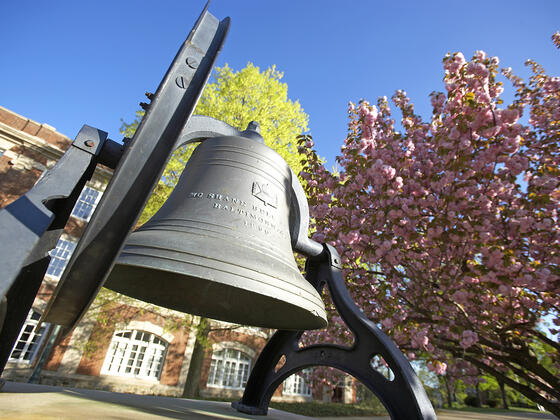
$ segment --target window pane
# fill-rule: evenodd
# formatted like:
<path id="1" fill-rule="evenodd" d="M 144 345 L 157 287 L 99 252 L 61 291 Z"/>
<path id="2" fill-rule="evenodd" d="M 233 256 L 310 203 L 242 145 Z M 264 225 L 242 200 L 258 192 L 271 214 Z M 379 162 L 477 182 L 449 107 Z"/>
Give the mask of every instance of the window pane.
<path id="1" fill-rule="evenodd" d="M 212 358 L 209 370 L 208 383 L 209 384 L 214 384 L 216 369 L 216 360 Z"/>
<path id="2" fill-rule="evenodd" d="M 250 368 L 250 357 L 244 353 L 238 350 L 227 348 L 213 353 L 210 368 L 207 385 L 235 389 L 244 389 Z"/>
<path id="3" fill-rule="evenodd" d="M 294 374 L 287 378 L 283 383 L 283 395 L 296 395 L 311 396 L 311 389 L 309 385 L 309 378 L 311 373 L 311 369 L 304 369 L 303 371 L 297 374 Z"/>
<path id="4" fill-rule="evenodd" d="M 242 383 L 242 387 L 245 387 L 247 383 L 249 371 L 249 364 L 245 364 L 244 367 Z"/>
<path id="5" fill-rule="evenodd" d="M 51 258 L 49 265 L 47 269 L 47 274 L 56 277 L 60 277 L 65 268 L 70 257 L 75 248 L 75 242 L 59 239 L 56 248 L 52 250 L 49 254 Z"/>
<path id="6" fill-rule="evenodd" d="M 40 313 L 32 309 L 31 309 L 28 315 L 25 323 L 19 335 L 11 354 L 10 355 L 9 360 L 13 362 L 31 362 L 34 358 L 43 340 L 49 324 L 45 323 L 37 330 L 36 328 L 41 315 Z"/>
<path id="7" fill-rule="evenodd" d="M 113 337 L 112 345 L 116 345 L 119 350 L 118 354 L 112 355 L 110 350 L 108 353 L 102 369 L 102 373 L 107 374 L 158 379 L 160 375 L 167 346 L 166 342 L 152 334 L 144 331 L 131 330 L 122 332 L 115 333 Z"/>
<path id="8" fill-rule="evenodd" d="M 101 196 L 101 192 L 90 187 L 86 186 L 83 190 L 72 212 L 72 216 L 87 221 L 89 220 Z"/>

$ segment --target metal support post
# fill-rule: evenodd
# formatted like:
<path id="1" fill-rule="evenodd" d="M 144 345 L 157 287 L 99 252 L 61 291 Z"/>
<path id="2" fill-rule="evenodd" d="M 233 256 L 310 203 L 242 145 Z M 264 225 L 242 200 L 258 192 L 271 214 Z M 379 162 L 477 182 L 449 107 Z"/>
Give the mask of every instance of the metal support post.
<path id="1" fill-rule="evenodd" d="M 209 77 L 214 63 L 227 35 L 230 19 L 226 18 L 221 21 L 207 11 L 207 5 L 174 59 L 151 100 L 146 112 L 84 232 L 61 278 L 44 314 L 44 320 L 62 326 L 63 336 L 73 329 L 90 306 L 109 274 L 126 238 L 134 226 L 153 189 L 159 180 L 167 162 L 191 115 Z"/>

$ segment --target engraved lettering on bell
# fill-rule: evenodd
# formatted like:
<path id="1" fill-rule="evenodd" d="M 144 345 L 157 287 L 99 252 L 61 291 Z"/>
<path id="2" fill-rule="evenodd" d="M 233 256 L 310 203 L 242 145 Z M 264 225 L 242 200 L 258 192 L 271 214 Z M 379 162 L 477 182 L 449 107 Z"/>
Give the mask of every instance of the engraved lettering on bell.
<path id="1" fill-rule="evenodd" d="M 252 194 L 266 205 L 268 205 L 274 208 L 277 208 L 278 202 L 278 198 L 276 194 L 271 191 L 269 184 L 264 184 L 254 181 L 252 188 Z"/>

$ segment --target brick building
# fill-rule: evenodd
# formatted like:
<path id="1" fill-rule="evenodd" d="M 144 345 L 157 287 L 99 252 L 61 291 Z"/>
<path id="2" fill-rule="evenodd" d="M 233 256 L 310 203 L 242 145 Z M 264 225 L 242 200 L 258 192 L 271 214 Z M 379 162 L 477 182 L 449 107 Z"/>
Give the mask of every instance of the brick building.
<path id="1" fill-rule="evenodd" d="M 177 396 L 182 395 L 196 339 L 195 334 L 198 318 L 126 298 L 105 302 L 100 308 L 94 304 L 73 332 L 66 337 L 58 338 L 40 373 L 40 383 L 103 389 L 131 393 Z M 51 253 L 51 261 L 40 289 L 3 374 L 6 380 L 26 381 L 32 374 L 52 332 L 51 326 L 45 323 L 37 330 L 37 323 L 73 251 L 111 176 L 111 171 L 99 166 L 83 191 L 56 247 Z M 0 107 L 0 207 L 4 207 L 29 190 L 45 170 L 51 168 L 69 146 L 72 140 L 46 124 L 40 124 Z M 240 397 L 254 361 L 272 332 L 264 329 L 238 326 L 221 322 L 213 322 L 203 362 L 200 386 L 202 397 Z M 330 392 L 314 396 L 303 376 L 293 375 L 276 391 L 274 399 L 291 400 L 330 399 Z M 337 391 L 341 400 L 348 402 L 355 400 L 353 385 Z"/>

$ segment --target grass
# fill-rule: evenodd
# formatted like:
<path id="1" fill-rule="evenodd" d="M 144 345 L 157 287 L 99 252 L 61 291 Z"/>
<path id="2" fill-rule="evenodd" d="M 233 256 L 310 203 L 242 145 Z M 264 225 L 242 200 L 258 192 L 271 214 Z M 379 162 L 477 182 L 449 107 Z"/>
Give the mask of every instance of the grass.
<path id="1" fill-rule="evenodd" d="M 299 402 L 295 403 L 281 402 L 271 402 L 269 407 L 292 413 L 310 417 L 348 417 L 355 416 L 359 417 L 372 416 L 385 416 L 389 415 L 379 401 L 369 401 L 365 404 L 354 404 L 330 403 L 313 401 L 311 402 Z M 479 413 L 512 413 L 519 412 L 542 413 L 536 409 L 519 407 L 512 407 L 508 410 L 500 408 L 461 406 L 459 407 L 455 406 L 452 408 L 441 408 L 441 410 L 459 411 Z M 198 398 L 208 400 L 229 402 L 233 399 L 223 398 Z"/>
<path id="2" fill-rule="evenodd" d="M 442 408 L 443 410 L 464 411 L 469 412 L 492 413 L 507 413 L 522 412 L 539 413 L 543 413 L 536 409 L 520 407 L 511 407 L 507 410 L 502 408 L 476 407 L 466 406 L 462 406 L 464 407 Z"/>
<path id="3" fill-rule="evenodd" d="M 388 416 L 387 412 L 380 402 L 376 398 L 367 400 L 364 404 L 352 404 L 317 402 L 318 401 L 293 403 L 283 402 L 271 402 L 269 407 L 304 416 L 315 417 L 348 417 L 355 416 L 359 417 L 368 416 Z M 455 406 L 452 408 L 443 407 L 437 411 L 442 410 L 472 412 L 477 413 L 513 413 L 517 412 L 536 413 L 543 413 L 536 409 L 520 407 L 511 407 L 507 410 L 502 408 L 478 407 L 464 406 Z M 207 400 L 229 402 L 238 400 L 238 398 L 199 398 L 194 399 L 203 399 Z"/>
<path id="4" fill-rule="evenodd" d="M 296 403 L 276 402 L 271 402 L 270 407 L 296 414 L 313 417 L 337 417 L 360 416 L 378 416 L 387 415 L 387 412 L 383 408 L 371 407 L 355 404 L 332 403 L 320 402 L 300 402 Z"/>
<path id="5" fill-rule="evenodd" d="M 363 405 L 353 404 L 333 403 L 310 401 L 312 402 L 299 402 L 295 403 L 281 402 L 271 402 L 269 407 L 300 415 L 312 417 L 339 417 L 362 416 L 381 416 L 388 415 L 387 412 L 381 404 L 369 404 Z M 227 402 L 238 401 L 239 399 L 212 397 L 207 398 L 195 397 L 191 399 Z"/>
<path id="6" fill-rule="evenodd" d="M 373 416 L 387 416 L 387 412 L 381 403 L 377 399 L 361 404 L 330 403 L 313 401 L 307 402 L 296 402 L 292 403 L 286 402 L 271 402 L 269 407 L 300 415 L 312 417 L 330 417 Z M 240 398 L 227 398 L 211 397 L 207 398 L 197 397 L 192 398 L 195 399 L 226 402 L 238 401 Z"/>

